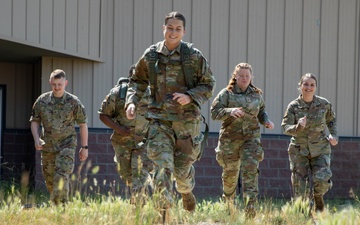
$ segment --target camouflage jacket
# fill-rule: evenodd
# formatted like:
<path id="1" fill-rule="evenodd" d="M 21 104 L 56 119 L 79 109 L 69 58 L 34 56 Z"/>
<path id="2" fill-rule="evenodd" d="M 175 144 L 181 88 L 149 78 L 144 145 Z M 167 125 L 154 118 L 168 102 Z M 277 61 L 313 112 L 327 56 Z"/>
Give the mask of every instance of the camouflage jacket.
<path id="1" fill-rule="evenodd" d="M 262 95 L 256 92 L 250 85 L 244 93 L 236 84 L 232 93 L 225 88 L 221 90 L 214 100 L 211 107 L 211 116 L 213 120 L 219 120 L 223 121 L 219 134 L 220 139 L 224 138 L 232 140 L 245 139 L 260 138 L 260 128 L 259 123 L 263 124 L 269 121 L 268 115 L 265 110 L 265 104 Z M 246 113 L 244 117 L 236 118 L 230 116 L 231 110 L 234 108 L 238 108 L 242 107 L 245 112 Z"/>
<path id="2" fill-rule="evenodd" d="M 148 103 L 148 90 L 141 100 L 138 106 L 137 115 L 135 120 L 128 120 L 126 117 L 126 112 L 124 108 L 125 104 L 125 99 L 120 99 L 120 86 L 116 86 L 111 89 L 109 94 L 106 96 L 101 105 L 101 107 L 98 111 L 99 114 L 104 114 L 109 116 L 115 122 L 123 126 L 127 127 L 130 131 L 129 135 L 132 137 L 135 136 L 135 142 L 138 143 L 142 141 L 145 134 L 146 128 L 148 122 L 144 116 Z M 114 131 L 111 137 L 112 140 L 117 139 L 115 140 L 120 140 L 125 138 L 118 134 Z"/>
<path id="3" fill-rule="evenodd" d="M 62 98 L 58 100 L 54 98 L 52 91 L 44 93 L 38 97 L 33 106 L 30 121 L 35 121 L 42 125 L 42 138 L 46 143 L 45 148 L 48 144 L 52 143 L 55 150 L 61 150 L 62 146 L 63 146 L 62 142 L 72 142 L 73 145 L 76 146 L 76 136 L 75 123 L 79 124 L 86 123 L 87 119 L 85 109 L 83 105 L 77 97 L 67 92 L 65 92 Z"/>
<path id="4" fill-rule="evenodd" d="M 292 136 L 290 144 L 294 145 L 303 150 L 306 150 L 310 152 L 311 156 L 317 156 L 323 153 L 327 154 L 331 153 L 330 145 L 327 139 L 326 128 L 328 128 L 330 134 L 335 138 L 337 138 L 337 129 L 335 113 L 331 104 L 328 100 L 319 96 L 314 96 L 313 102 L 309 105 L 301 99 L 301 95 L 290 103 L 285 112 L 282 122 L 282 128 L 285 134 Z M 297 125 L 299 119 L 305 116 L 307 117 L 307 122 L 305 128 Z"/>
<path id="5" fill-rule="evenodd" d="M 201 115 L 200 106 L 212 96 L 215 85 L 215 80 L 208 64 L 205 58 L 200 51 L 194 48 L 190 48 L 190 58 L 195 72 L 194 77 L 196 81 L 196 86 L 190 90 L 186 85 L 180 54 L 180 44 L 174 51 L 169 52 L 162 41 L 156 44 L 158 54 L 158 58 L 157 66 L 160 73 L 156 75 L 156 89 L 148 111 L 145 117 L 173 121 L 178 121 L 197 118 Z M 134 74 L 131 78 L 127 95 L 126 106 L 131 103 L 137 104 L 146 89 L 150 85 L 149 74 L 149 62 L 150 46 L 144 53 L 137 63 Z M 172 99 L 175 92 L 188 94 L 192 98 L 192 102 L 186 105 L 181 105 Z"/>

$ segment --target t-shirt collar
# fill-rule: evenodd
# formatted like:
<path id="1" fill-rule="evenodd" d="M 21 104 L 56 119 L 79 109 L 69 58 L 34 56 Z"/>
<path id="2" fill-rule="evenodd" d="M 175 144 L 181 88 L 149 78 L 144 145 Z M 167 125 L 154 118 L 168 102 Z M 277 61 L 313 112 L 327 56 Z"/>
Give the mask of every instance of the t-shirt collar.
<path id="1" fill-rule="evenodd" d="M 181 50 L 181 46 L 182 40 L 180 43 L 174 50 L 170 52 L 165 45 L 165 41 L 166 40 L 162 41 L 160 45 L 157 49 L 158 52 L 164 55 L 171 55 L 175 53 L 176 52 L 180 54 Z"/>

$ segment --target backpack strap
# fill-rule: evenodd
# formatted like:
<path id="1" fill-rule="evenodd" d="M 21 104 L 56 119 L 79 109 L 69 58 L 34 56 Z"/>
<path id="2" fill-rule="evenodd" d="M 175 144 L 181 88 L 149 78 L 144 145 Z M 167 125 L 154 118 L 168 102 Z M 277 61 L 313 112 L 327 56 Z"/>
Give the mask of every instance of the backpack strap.
<path id="1" fill-rule="evenodd" d="M 149 77 L 151 94 L 151 98 L 154 99 L 155 99 L 155 91 L 157 88 L 157 75 L 160 71 L 158 67 L 158 52 L 156 51 L 157 47 L 156 43 L 155 45 L 150 46 L 150 51 L 148 55 L 148 59 Z"/>
<path id="2" fill-rule="evenodd" d="M 195 87 L 196 86 L 194 80 L 194 72 L 192 64 L 191 65 L 190 54 L 191 50 L 187 43 L 181 42 L 181 60 L 183 72 L 185 79 L 186 84 L 189 89 L 191 89 Z"/>
<path id="3" fill-rule="evenodd" d="M 188 43 L 181 42 L 181 62 L 186 84 L 189 89 L 190 89 L 196 86 L 196 85 L 194 81 L 194 71 L 190 58 L 191 49 Z M 156 87 L 157 83 L 157 76 L 160 72 L 158 65 L 159 58 L 157 50 L 157 45 L 155 44 L 151 46 L 150 47 L 150 51 L 149 51 L 147 59 L 148 59 L 149 77 L 151 93 L 151 97 L 155 97 L 154 91 L 158 88 Z"/>
<path id="4" fill-rule="evenodd" d="M 127 89 L 128 89 L 129 78 L 121 77 L 118 81 L 117 86 L 119 86 L 120 87 L 119 92 L 119 97 L 122 101 L 123 100 L 126 98 Z"/>
<path id="5" fill-rule="evenodd" d="M 116 103 L 115 104 L 115 110 L 113 116 L 114 118 L 118 116 L 120 112 L 120 110 L 123 110 L 125 102 L 127 91 L 128 87 L 129 79 L 128 77 L 120 77 L 116 84 L 115 85 L 111 90 L 110 94 L 113 95 L 115 95 L 116 93 L 115 99 Z"/>
<path id="6" fill-rule="evenodd" d="M 119 96 L 121 100 L 124 100 L 126 97 L 126 95 L 128 87 L 127 83 L 122 83 L 120 86 Z"/>
<path id="7" fill-rule="evenodd" d="M 195 74 L 194 68 L 192 65 L 190 57 L 191 49 L 191 45 L 183 42 L 181 42 L 181 59 L 183 72 L 185 79 L 186 84 L 189 90 L 195 87 L 196 87 L 197 83 L 194 78 L 194 74 Z M 198 156 L 197 160 L 201 160 L 200 159 L 203 153 L 205 147 L 208 143 L 207 142 L 209 130 L 209 127 L 204 116 L 202 115 L 201 115 L 203 122 L 205 126 L 204 137 L 201 143 L 200 152 L 199 156 Z"/>
<path id="8" fill-rule="evenodd" d="M 203 122 L 205 126 L 204 136 L 202 141 L 201 144 L 200 148 L 200 152 L 197 158 L 197 159 L 199 162 L 202 156 L 204 151 L 205 145 L 208 145 L 207 139 L 208 139 L 209 128 L 208 124 L 207 124 L 204 116 L 202 115 L 201 115 Z"/>

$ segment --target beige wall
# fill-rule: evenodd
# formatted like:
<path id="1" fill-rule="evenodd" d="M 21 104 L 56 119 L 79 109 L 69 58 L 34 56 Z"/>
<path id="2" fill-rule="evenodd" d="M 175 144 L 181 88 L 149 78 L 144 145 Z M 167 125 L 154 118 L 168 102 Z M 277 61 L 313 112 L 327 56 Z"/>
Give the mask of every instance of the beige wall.
<path id="1" fill-rule="evenodd" d="M 22 64 L 4 63 L 0 62 L 0 84 L 6 84 L 6 96 L 5 117 L 6 115 L 5 126 L 7 128 L 16 128 L 21 129 L 29 126 L 29 121 L 31 110 L 33 98 L 33 84 L 34 76 L 33 74 L 34 66 L 30 64 Z"/>
<path id="2" fill-rule="evenodd" d="M 120 0 L 92 1 L 78 0 L 76 4 L 71 1 L 53 1 L 29 0 L 25 6 L 32 12 L 29 7 L 36 12 L 36 6 L 41 6 L 40 14 L 45 13 L 48 21 L 53 21 L 53 25 L 47 25 L 53 33 L 48 34 L 41 31 L 41 26 L 35 22 L 44 18 L 32 18 L 30 13 L 26 14 L 27 23 L 21 22 L 21 18 L 13 18 L 13 28 L 8 28 L 8 22 L 3 21 L 9 13 L 2 7 L 12 5 L 4 1 L 0 3 L 0 29 L 0 39 L 4 32 L 25 40 L 35 36 L 39 45 L 72 53 L 86 55 L 86 59 L 94 57 L 104 62 L 100 63 L 84 60 L 43 57 L 41 76 L 47 77 L 51 70 L 61 66 L 70 76 L 70 85 L 68 90 L 79 96 L 88 110 L 90 127 L 105 127 L 97 118 L 96 112 L 102 100 L 119 77 L 126 74 L 130 65 L 136 61 L 150 44 L 162 40 L 162 27 L 164 15 L 170 11 L 181 11 L 187 19 L 185 41 L 193 42 L 195 47 L 199 48 L 209 60 L 214 74 L 217 80 L 215 95 L 227 84 L 232 71 L 237 62 L 246 61 L 253 65 L 255 75 L 254 84 L 263 89 L 268 113 L 276 125 L 274 130 L 264 130 L 264 133 L 281 134 L 280 123 L 287 104 L 298 95 L 297 84 L 302 74 L 306 72 L 316 73 L 319 79 L 318 94 L 327 98 L 333 103 L 337 113 L 339 136 L 358 136 L 360 131 L 359 94 L 359 52 L 360 0 L 315 0 L 188 0 L 177 1 L 173 0 Z M 210 131 L 218 132 L 221 123 L 209 120 L 209 110 L 212 99 L 202 109 L 210 125 Z M 58 9 L 74 21 L 57 23 Z M 60 37 L 56 35 L 52 27 L 64 27 L 66 35 Z M 19 5 L 24 8 L 22 1 L 14 1 L 13 10 Z M 16 24 L 21 24 L 27 28 L 25 34 Z M 48 84 L 43 80 L 42 90 L 48 90 Z M 32 29 L 36 29 L 36 34 L 24 35 Z M 56 14 L 51 17 L 44 6 Z M 78 7 L 83 4 L 87 7 Z M 73 15 L 79 11 L 78 16 Z"/>
<path id="3" fill-rule="evenodd" d="M 50 50 L 75 56 L 94 60 L 101 61 L 100 47 L 101 19 L 101 0 L 58 0 L 54 1 L 48 0 L 2 0 L 0 3 L 0 39 L 13 41 L 19 43 Z"/>

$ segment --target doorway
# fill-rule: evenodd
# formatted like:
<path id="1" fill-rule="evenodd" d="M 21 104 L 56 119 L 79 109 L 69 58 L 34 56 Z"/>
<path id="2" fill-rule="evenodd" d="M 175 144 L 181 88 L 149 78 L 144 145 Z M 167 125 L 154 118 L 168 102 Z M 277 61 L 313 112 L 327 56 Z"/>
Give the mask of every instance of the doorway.
<path id="1" fill-rule="evenodd" d="M 3 135 L 4 130 L 5 118 L 5 108 L 6 86 L 4 85 L 0 85 L 0 178 L 2 174 L 3 155 L 3 139 L 4 133 Z"/>

